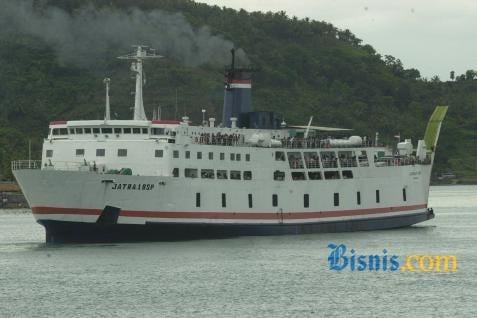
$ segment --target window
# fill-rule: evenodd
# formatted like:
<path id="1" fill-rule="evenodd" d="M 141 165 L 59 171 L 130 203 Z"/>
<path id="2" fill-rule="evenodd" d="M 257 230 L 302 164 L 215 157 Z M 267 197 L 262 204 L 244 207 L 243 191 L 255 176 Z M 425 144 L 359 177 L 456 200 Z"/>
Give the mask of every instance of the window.
<path id="1" fill-rule="evenodd" d="M 84 128 L 84 133 L 87 134 L 91 134 L 91 128 Z"/>
<path id="2" fill-rule="evenodd" d="M 60 128 L 59 130 L 59 134 L 62 135 L 68 135 L 68 131 L 67 128 Z"/>
<path id="3" fill-rule="evenodd" d="M 234 170 L 230 171 L 230 179 L 235 180 L 241 180 L 241 175 L 240 171 L 232 171 Z"/>
<path id="4" fill-rule="evenodd" d="M 308 178 L 311 180 L 321 180 L 322 178 L 321 172 L 317 171 L 312 171 L 308 172 Z"/>
<path id="5" fill-rule="evenodd" d="M 285 161 L 285 156 L 284 152 L 278 151 L 276 151 L 275 154 L 275 160 L 278 161 Z"/>
<path id="6" fill-rule="evenodd" d="M 101 132 L 104 134 L 111 134 L 112 132 L 112 128 L 101 128 Z"/>
<path id="7" fill-rule="evenodd" d="M 339 193 L 334 193 L 334 206 L 339 206 Z"/>
<path id="8" fill-rule="evenodd" d="M 285 172 L 276 170 L 275 172 L 274 170 L 274 180 L 279 181 L 284 181 L 285 179 Z"/>
<path id="9" fill-rule="evenodd" d="M 119 156 L 117 157 L 126 157 L 127 155 L 127 149 L 118 149 L 117 155 Z"/>
<path id="10" fill-rule="evenodd" d="M 76 134 L 83 134 L 83 128 L 76 128 L 75 130 Z"/>
<path id="11" fill-rule="evenodd" d="M 362 167 L 366 167 L 369 166 L 368 158 L 367 156 L 367 152 L 363 150 L 358 156 L 359 165 Z"/>
<path id="12" fill-rule="evenodd" d="M 235 161 L 235 154 L 233 153 L 230 154 L 230 159 L 231 161 Z"/>
<path id="13" fill-rule="evenodd" d="M 96 156 L 99 157 L 104 157 L 105 155 L 105 150 L 104 148 L 102 149 L 96 149 Z"/>
<path id="14" fill-rule="evenodd" d="M 250 161 L 250 154 L 246 154 L 245 157 L 245 161 Z"/>
<path id="15" fill-rule="evenodd" d="M 164 133 L 165 129 L 163 128 L 152 128 L 151 133 L 152 131 L 152 135 L 164 135 Z"/>
<path id="16" fill-rule="evenodd" d="M 252 172 L 250 171 L 244 171 L 243 174 L 243 180 L 252 180 Z"/>
<path id="17" fill-rule="evenodd" d="M 59 135 L 59 129 L 53 129 L 53 130 L 52 134 L 55 135 Z"/>
<path id="18" fill-rule="evenodd" d="M 179 151 L 178 150 L 174 150 L 173 153 L 173 158 L 179 158 Z"/>
<path id="19" fill-rule="evenodd" d="M 84 156 L 84 149 L 76 149 L 76 156 Z"/>
<path id="20" fill-rule="evenodd" d="M 292 177 L 292 181 L 293 180 L 301 181 L 306 180 L 305 173 L 303 172 L 293 172 L 291 173 Z"/>
<path id="21" fill-rule="evenodd" d="M 214 170 L 212 169 L 201 169 L 201 178 L 212 179 L 216 178 L 215 177 Z"/>
<path id="22" fill-rule="evenodd" d="M 209 160 L 213 160 L 213 152 L 209 152 L 208 155 Z"/>
<path id="23" fill-rule="evenodd" d="M 248 194 L 248 204 L 249 208 L 252 208 L 253 207 L 252 194 Z"/>
<path id="24" fill-rule="evenodd" d="M 202 152 L 197 152 L 197 159 L 202 159 Z"/>
<path id="25" fill-rule="evenodd" d="M 240 161 L 241 159 L 241 154 L 236 154 L 236 161 Z"/>
<path id="26" fill-rule="evenodd" d="M 358 190 L 357 195 L 357 205 L 361 205 L 361 194 Z"/>
<path id="27" fill-rule="evenodd" d="M 352 179 L 353 177 L 353 172 L 349 170 L 343 170 L 342 173 L 343 179 Z"/>
<path id="28" fill-rule="evenodd" d="M 122 130 L 122 128 L 114 128 L 114 133 L 117 134 L 121 134 Z"/>
<path id="29" fill-rule="evenodd" d="M 337 168 L 338 166 L 337 162 L 336 153 L 334 152 L 328 151 L 326 152 L 320 152 L 321 160 L 323 168 Z"/>
<path id="30" fill-rule="evenodd" d="M 179 168 L 173 168 L 173 169 L 172 173 L 173 177 L 179 177 Z"/>
<path id="31" fill-rule="evenodd" d="M 53 157 L 53 150 L 46 150 L 46 157 L 49 158 Z"/>
<path id="32" fill-rule="evenodd" d="M 376 203 L 380 203 L 380 190 L 376 190 Z"/>
<path id="33" fill-rule="evenodd" d="M 132 128 L 133 135 L 134 134 L 140 134 L 141 133 L 141 129 L 139 128 Z"/>
<path id="34" fill-rule="evenodd" d="M 221 196 L 222 202 L 222 207 L 225 208 L 226 206 L 226 194 L 224 193 L 222 193 L 222 198 Z"/>
<path id="35" fill-rule="evenodd" d="M 148 134 L 148 128 L 142 128 L 142 134 Z"/>
<path id="36" fill-rule="evenodd" d="M 185 157 L 186 159 L 190 159 L 190 151 L 185 151 Z"/>
<path id="37" fill-rule="evenodd" d="M 309 194 L 304 194 L 304 208 L 309 208 Z"/>
<path id="38" fill-rule="evenodd" d="M 291 169 L 302 169 L 304 168 L 303 163 L 300 152 L 289 152 L 287 153 L 288 157 L 289 165 Z"/>
<path id="39" fill-rule="evenodd" d="M 338 154 L 340 165 L 342 167 L 357 167 L 356 157 L 353 151 L 339 151 Z"/>
<path id="40" fill-rule="evenodd" d="M 305 164 L 308 169 L 313 169 L 320 168 L 319 158 L 317 153 L 315 152 L 304 152 L 304 156 Z"/>
<path id="41" fill-rule="evenodd" d="M 225 154 L 224 153 L 220 153 L 220 160 L 224 160 L 225 158 Z"/>
<path id="42" fill-rule="evenodd" d="M 228 179 L 227 176 L 227 171 L 225 170 L 217 170 L 217 179 Z"/>
<path id="43" fill-rule="evenodd" d="M 403 201 L 407 201 L 407 199 L 406 188 L 403 188 L 402 191 Z"/>
<path id="44" fill-rule="evenodd" d="M 324 173 L 325 179 L 329 180 L 330 179 L 340 179 L 339 171 L 325 171 Z"/>
<path id="45" fill-rule="evenodd" d="M 278 198 L 277 194 L 273 194 L 272 197 L 272 205 L 273 207 L 277 207 L 278 205 Z"/>
<path id="46" fill-rule="evenodd" d="M 75 134 L 75 129 L 74 128 L 70 128 L 70 134 Z"/>
<path id="47" fill-rule="evenodd" d="M 98 128 L 94 128 L 92 130 L 94 135 L 95 134 L 99 134 L 100 133 L 100 129 Z"/>
<path id="48" fill-rule="evenodd" d="M 124 128 L 123 130 L 124 134 L 131 134 L 131 128 Z"/>
<path id="49" fill-rule="evenodd" d="M 197 178 L 198 174 L 198 170 L 196 169 L 189 168 L 185 168 L 184 170 L 184 174 L 186 178 Z"/>
<path id="50" fill-rule="evenodd" d="M 196 193 L 196 207 L 200 207 L 201 205 L 201 198 L 200 193 Z"/>
<path id="51" fill-rule="evenodd" d="M 160 158 L 164 157 L 163 156 L 163 150 L 161 149 L 156 149 L 155 152 L 155 157 Z"/>

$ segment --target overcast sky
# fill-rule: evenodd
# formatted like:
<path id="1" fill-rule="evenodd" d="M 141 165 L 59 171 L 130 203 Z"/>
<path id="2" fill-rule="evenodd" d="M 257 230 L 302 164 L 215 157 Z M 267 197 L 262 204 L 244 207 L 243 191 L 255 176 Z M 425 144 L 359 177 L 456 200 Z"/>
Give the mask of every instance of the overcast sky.
<path id="1" fill-rule="evenodd" d="M 243 8 L 248 11 L 285 11 L 290 16 L 296 16 L 300 18 L 308 17 L 316 20 L 329 22 L 341 29 L 348 29 L 365 43 L 373 46 L 380 54 L 385 55 L 389 54 L 401 59 L 405 68 L 417 68 L 423 77 L 430 77 L 437 75 L 443 80 L 448 80 L 450 71 L 454 70 L 459 75 L 470 69 L 477 70 L 477 0 L 318 0 L 196 0 L 200 2 L 239 9 Z"/>

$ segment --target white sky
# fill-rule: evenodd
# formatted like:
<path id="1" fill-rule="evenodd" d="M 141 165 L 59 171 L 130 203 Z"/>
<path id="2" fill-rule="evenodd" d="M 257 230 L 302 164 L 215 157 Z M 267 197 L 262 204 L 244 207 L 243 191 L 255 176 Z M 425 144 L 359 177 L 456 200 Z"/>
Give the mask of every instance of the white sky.
<path id="1" fill-rule="evenodd" d="M 285 11 L 289 16 L 306 17 L 320 21 L 326 21 L 341 29 L 348 29 L 365 43 L 372 45 L 379 54 L 384 55 L 390 54 L 402 60 L 405 68 L 416 68 L 421 72 L 421 76 L 430 78 L 436 74 L 443 80 L 448 80 L 451 69 L 458 75 L 470 69 L 477 70 L 477 0 L 317 0 L 195 0 L 204 3 L 238 9 L 242 8 L 248 11 Z"/>

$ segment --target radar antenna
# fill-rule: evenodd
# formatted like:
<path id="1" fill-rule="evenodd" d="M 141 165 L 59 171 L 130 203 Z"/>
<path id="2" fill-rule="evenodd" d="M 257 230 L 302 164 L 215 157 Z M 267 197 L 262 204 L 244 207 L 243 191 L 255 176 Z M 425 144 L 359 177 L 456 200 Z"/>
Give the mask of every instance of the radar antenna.
<path id="1" fill-rule="evenodd" d="M 144 110 L 143 99 L 143 81 L 144 77 L 143 66 L 143 60 L 145 59 L 160 58 L 164 57 L 155 54 L 155 50 L 151 49 L 148 50 L 148 47 L 143 45 L 136 45 L 132 47 L 137 48 L 136 52 L 126 55 L 118 57 L 120 59 L 129 60 L 133 60 L 131 66 L 131 70 L 136 73 L 135 105 L 134 106 L 134 120 L 147 120 L 146 115 Z"/>

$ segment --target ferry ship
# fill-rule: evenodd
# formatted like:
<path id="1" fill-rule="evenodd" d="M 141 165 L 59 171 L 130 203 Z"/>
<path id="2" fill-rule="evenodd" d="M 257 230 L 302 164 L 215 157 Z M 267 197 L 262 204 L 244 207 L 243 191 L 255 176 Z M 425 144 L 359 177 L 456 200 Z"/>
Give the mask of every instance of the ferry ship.
<path id="1" fill-rule="evenodd" d="M 44 140 L 41 161 L 21 160 L 12 162 L 13 173 L 29 204 L 36 221 L 46 228 L 46 242 L 108 242 L 174 240 L 228 237 L 246 235 L 272 235 L 392 229 L 409 226 L 435 217 L 428 205 L 429 183 L 440 128 L 448 106 L 437 106 L 428 124 L 424 139 L 418 140 L 415 148 L 411 139 L 398 140 L 392 149 L 381 145 L 377 134 L 373 138 L 350 135 L 350 130 L 313 126 L 311 118 L 307 126 L 289 126 L 273 112 L 252 111 L 252 69 L 235 67 L 232 51 L 232 64 L 225 70 L 225 94 L 221 124 L 211 117 L 194 126 L 186 115 L 181 120 L 147 119 L 143 104 L 143 64 L 146 59 L 159 57 L 146 47 L 138 46 L 134 53 L 119 58 L 131 60 L 136 82 L 134 116 L 132 120 L 112 120 L 109 114 L 109 80 L 106 79 L 106 108 L 104 120 L 54 121 L 50 123 L 48 135 Z M 341 136 L 332 139 L 332 134 Z"/>

